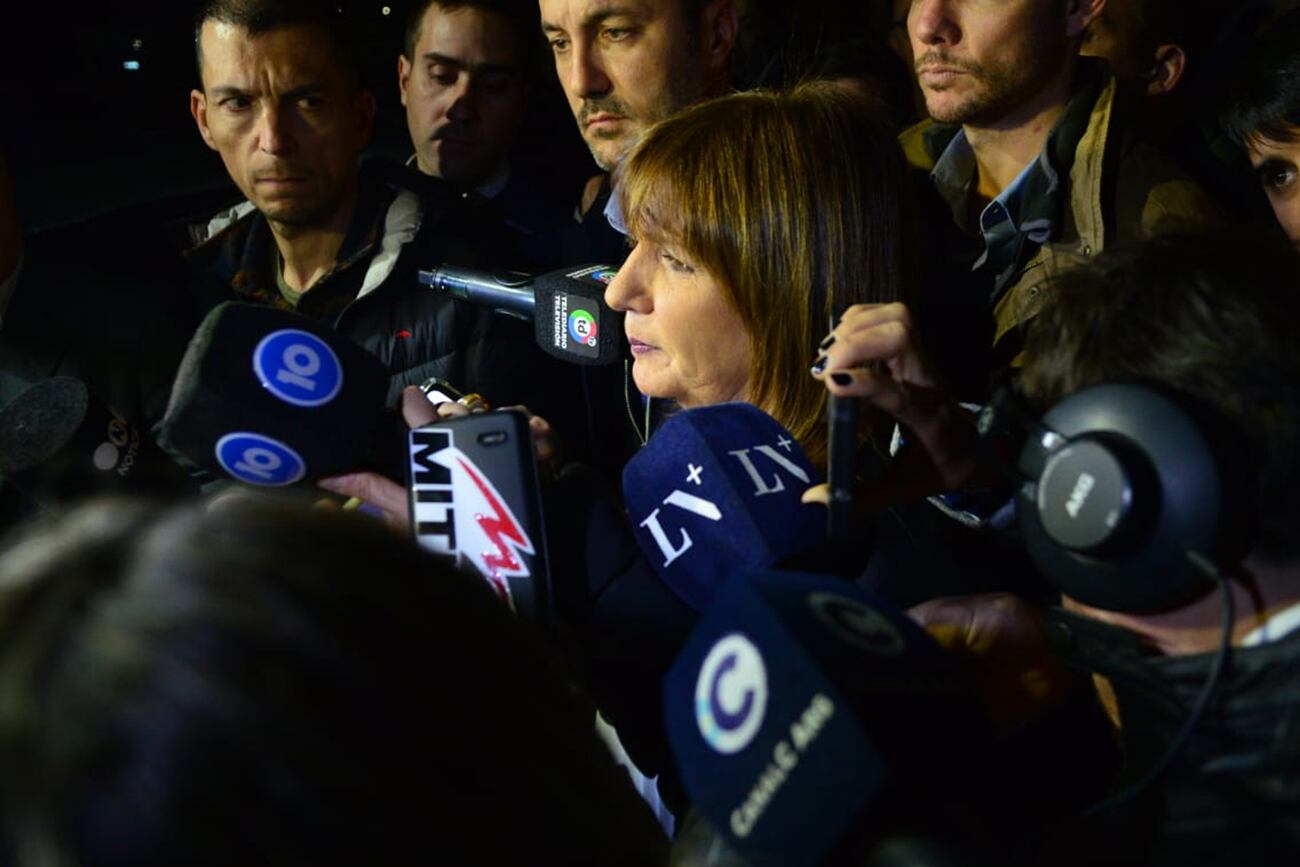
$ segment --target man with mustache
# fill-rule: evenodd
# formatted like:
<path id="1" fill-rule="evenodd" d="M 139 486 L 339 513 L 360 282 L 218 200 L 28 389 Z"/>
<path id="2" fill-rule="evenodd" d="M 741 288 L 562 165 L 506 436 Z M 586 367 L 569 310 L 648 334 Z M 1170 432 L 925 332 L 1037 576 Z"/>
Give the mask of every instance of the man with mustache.
<path id="1" fill-rule="evenodd" d="M 1167 159 L 1132 135 L 1131 111 L 1137 104 L 1098 63 L 1078 57 L 1084 34 L 1103 9 L 1106 0 L 1009 0 L 997 3 L 963 3 L 950 0 L 913 0 L 907 19 L 916 72 L 930 118 L 901 136 L 911 163 L 927 172 L 958 230 L 948 235 L 932 227 L 931 240 L 959 270 L 971 274 L 964 295 L 987 294 L 993 313 L 993 368 L 1018 363 L 1024 326 L 1038 312 L 1057 274 L 1116 242 L 1149 236 L 1169 227 L 1196 228 L 1212 222 L 1213 209 L 1203 192 Z"/>
<path id="2" fill-rule="evenodd" d="M 405 386 L 439 376 L 468 391 L 482 392 L 492 404 L 547 404 L 536 395 L 540 356 L 529 329 L 417 285 L 415 270 L 445 263 L 483 265 L 474 239 L 465 235 L 461 199 L 448 189 L 414 191 L 406 185 L 399 166 L 386 169 L 377 160 L 358 167 L 358 158 L 370 135 L 375 108 L 374 96 L 362 86 L 355 57 L 337 9 L 329 0 L 209 0 L 196 20 L 196 46 L 202 87 L 191 92 L 191 111 L 203 139 L 220 157 L 246 201 L 190 231 L 195 245 L 186 255 L 213 292 L 206 302 L 235 299 L 289 309 L 329 323 L 380 358 L 391 371 L 390 398 Z"/>
<path id="3" fill-rule="evenodd" d="M 610 200 L 609 173 L 640 134 L 656 122 L 697 101 L 727 92 L 732 86 L 730 63 L 739 27 L 735 0 L 539 0 L 543 31 L 553 53 L 557 73 L 583 138 L 604 173 L 591 178 L 578 209 L 595 253 L 621 262 L 626 253 L 622 234 L 609 229 L 604 212 Z"/>

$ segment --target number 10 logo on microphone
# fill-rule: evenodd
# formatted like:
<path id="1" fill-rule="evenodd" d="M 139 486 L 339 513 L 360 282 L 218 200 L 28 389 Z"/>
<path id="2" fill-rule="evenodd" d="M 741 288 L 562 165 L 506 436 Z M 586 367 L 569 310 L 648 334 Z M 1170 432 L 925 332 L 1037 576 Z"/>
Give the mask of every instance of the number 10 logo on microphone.
<path id="1" fill-rule="evenodd" d="M 299 407 L 317 407 L 327 403 L 337 396 L 343 385 L 343 372 L 341 363 L 331 347 L 318 337 L 308 332 L 296 329 L 282 329 L 269 334 L 258 343 L 253 354 L 254 371 L 262 385 L 276 397 L 285 402 Z"/>

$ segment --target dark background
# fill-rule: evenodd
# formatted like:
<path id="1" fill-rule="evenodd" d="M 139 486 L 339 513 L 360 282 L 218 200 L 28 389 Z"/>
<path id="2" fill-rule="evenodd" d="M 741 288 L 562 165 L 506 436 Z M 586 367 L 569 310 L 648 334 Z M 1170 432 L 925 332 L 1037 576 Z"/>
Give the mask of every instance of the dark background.
<path id="1" fill-rule="evenodd" d="M 202 143 L 189 113 L 189 91 L 198 84 L 191 39 L 195 0 L 160 3 L 131 2 L 95 3 L 74 0 L 9 6 L 0 25 L 0 150 L 9 164 L 22 221 L 27 232 L 39 232 L 131 206 L 153 208 L 166 217 L 205 210 L 212 203 L 237 196 L 216 153 Z M 403 111 L 397 96 L 396 61 L 401 45 L 409 3 L 345 0 L 340 5 L 352 31 L 360 37 L 363 72 L 380 105 L 370 151 L 403 161 L 411 152 Z M 575 202 L 583 179 L 597 171 L 581 141 L 550 66 L 544 66 L 515 160 L 526 166 L 544 165 L 556 185 L 572 189 Z"/>

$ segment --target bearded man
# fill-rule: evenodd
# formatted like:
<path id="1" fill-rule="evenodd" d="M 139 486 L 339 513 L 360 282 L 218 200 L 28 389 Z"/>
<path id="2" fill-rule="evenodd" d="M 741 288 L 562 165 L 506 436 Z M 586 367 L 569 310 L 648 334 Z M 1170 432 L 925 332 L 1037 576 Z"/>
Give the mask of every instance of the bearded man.
<path id="1" fill-rule="evenodd" d="M 1216 212 L 1204 192 L 1160 153 L 1134 136 L 1133 111 L 1141 106 L 1140 94 L 1125 92 L 1099 62 L 1078 56 L 1085 32 L 1101 13 L 1107 0 L 1008 0 L 996 3 L 964 3 L 951 0 L 912 0 L 907 24 L 918 80 L 930 118 L 902 134 L 902 141 L 912 165 L 927 172 L 937 193 L 950 210 L 956 232 L 927 223 L 931 253 L 965 278 L 948 285 L 962 298 L 928 299 L 933 310 L 965 308 L 975 296 L 985 292 L 994 317 L 992 369 L 1018 364 L 1024 327 L 1043 306 L 1055 276 L 1117 242 L 1141 239 L 1170 230 L 1190 231 L 1214 225 Z"/>

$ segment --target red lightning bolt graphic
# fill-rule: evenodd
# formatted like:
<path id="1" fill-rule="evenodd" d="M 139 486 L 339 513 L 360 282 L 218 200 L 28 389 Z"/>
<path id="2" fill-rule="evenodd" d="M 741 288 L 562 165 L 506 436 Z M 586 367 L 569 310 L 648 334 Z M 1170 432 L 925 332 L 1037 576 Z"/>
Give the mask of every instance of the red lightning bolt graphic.
<path id="1" fill-rule="evenodd" d="M 484 562 L 490 569 L 489 577 L 497 591 L 507 603 L 512 603 L 508 588 L 500 573 L 507 569 L 509 574 L 519 574 L 524 568 L 515 555 L 516 547 L 530 553 L 533 546 L 496 497 L 489 484 L 485 482 L 470 463 L 461 457 L 460 464 L 485 498 L 493 514 L 476 514 L 475 519 L 481 529 L 495 548 L 495 552 L 484 552 Z"/>

